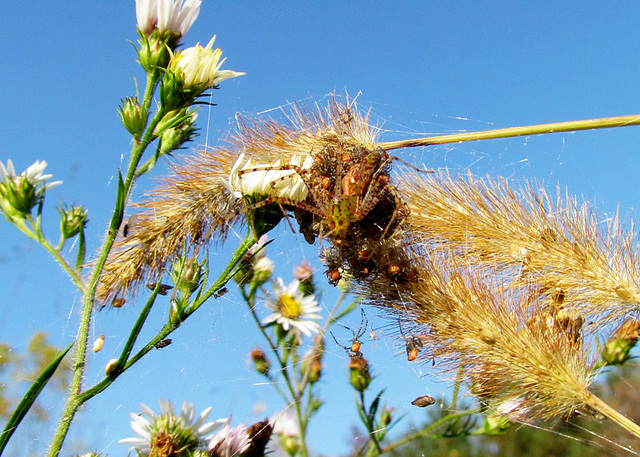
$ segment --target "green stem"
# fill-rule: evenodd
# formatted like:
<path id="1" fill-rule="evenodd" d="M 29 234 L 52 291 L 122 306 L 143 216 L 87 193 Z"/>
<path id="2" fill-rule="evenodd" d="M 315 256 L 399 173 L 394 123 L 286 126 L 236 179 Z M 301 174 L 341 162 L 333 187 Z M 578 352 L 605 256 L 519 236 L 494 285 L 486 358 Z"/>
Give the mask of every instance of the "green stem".
<path id="1" fill-rule="evenodd" d="M 300 429 L 300 442 L 303 456 L 308 457 L 308 451 L 305 438 L 306 432 L 306 421 L 301 410 L 301 396 L 303 392 L 295 387 L 292 382 L 287 367 L 287 356 L 280 356 L 278 349 L 269 336 L 260 321 L 255 310 L 255 295 L 257 288 L 253 286 L 248 295 L 241 289 L 243 295 L 248 305 L 249 310 L 262 334 L 267 341 L 272 351 L 276 357 L 280 366 L 282 375 L 292 400 L 295 409 L 298 422 Z M 287 403 L 287 399 L 279 388 L 276 389 Z"/>
<path id="2" fill-rule="evenodd" d="M 85 293 L 85 285 L 78 273 L 73 269 L 61 255 L 59 249 L 57 249 L 51 245 L 44 235 L 38 224 L 37 225 L 30 215 L 26 218 L 35 230 L 30 237 L 34 239 L 43 246 L 46 251 L 50 253 L 72 280 L 73 284 L 78 288 L 80 292 Z"/>
<path id="3" fill-rule="evenodd" d="M 67 402 L 49 451 L 49 457 L 54 457 L 58 455 L 73 419 L 77 410 L 84 401 L 80 397 L 87 355 L 87 344 L 91 318 L 94 307 L 94 297 L 97 286 L 108 255 L 112 248 L 127 200 L 133 186 L 136 169 L 147 146 L 154 139 L 153 130 L 162 118 L 164 112 L 160 109 L 149 124 L 141 141 L 136 143 L 132 147 L 132 151 L 126 178 L 124 182 L 124 198 L 120 204 L 116 204 L 112 214 L 107 234 L 100 251 L 100 256 L 96 262 L 88 285 L 84 291 L 82 312 L 78 332 L 73 376 Z M 155 88 L 154 77 L 148 75 L 144 103 L 149 107 Z"/>
<path id="4" fill-rule="evenodd" d="M 318 351 L 320 347 L 324 342 L 324 337 L 329 327 L 333 322 L 338 319 L 334 317 L 339 307 L 349 293 L 343 291 L 336 302 L 327 319 L 324 325 L 319 333 L 322 337 L 317 340 L 314 345 L 312 349 L 314 355 Z M 302 392 L 306 387 L 311 371 L 313 365 L 309 364 L 303 376 L 299 386 L 299 391 Z"/>
<path id="5" fill-rule="evenodd" d="M 362 410 L 363 416 L 366 420 L 365 426 L 366 426 L 369 437 L 370 435 L 371 441 L 369 444 L 368 449 L 365 455 L 368 456 L 380 455 L 382 453 L 382 449 L 376 435 L 375 425 L 374 421 L 374 417 L 370 415 L 365 402 L 364 391 L 360 391 L 360 403 Z"/>
<path id="6" fill-rule="evenodd" d="M 461 360 L 453 390 L 452 399 L 449 408 L 450 411 L 454 411 L 456 408 L 457 401 L 460 389 L 461 383 L 463 382 L 464 368 L 464 360 Z"/>
<path id="7" fill-rule="evenodd" d="M 397 448 L 398 447 L 420 437 L 431 437 L 435 438 L 439 435 L 433 435 L 429 432 L 449 422 L 454 421 L 478 412 L 477 410 L 470 410 L 457 413 L 450 413 L 414 434 L 406 436 L 403 438 L 382 448 L 381 453 L 385 453 Z"/>
<path id="8" fill-rule="evenodd" d="M 129 355 L 157 295 L 160 285 L 159 283 L 151 296 L 147 301 L 136 322 L 122 352 L 115 370 L 98 383 L 75 397 L 74 402 L 76 409 L 87 401 L 107 388 L 121 375 L 149 352 L 154 349 L 159 342 L 163 340 L 179 327 L 180 323 L 172 322 L 168 323 L 160 330 L 156 336 L 152 339 L 134 355 L 129 358 Z M 231 278 L 230 273 L 236 265 L 238 259 L 242 258 L 252 244 L 243 242 L 238 248 L 232 257 L 232 259 L 227 267 L 212 286 L 211 290 L 215 291 L 224 285 Z M 183 321 L 191 315 L 195 309 L 183 316 Z"/>
<path id="9" fill-rule="evenodd" d="M 492 130 L 445 135 L 403 140 L 376 143 L 375 146 L 384 150 L 452 143 L 533 135 L 604 128 L 608 128 L 640 125 L 640 114 L 633 115 L 563 122 L 497 129 Z"/>

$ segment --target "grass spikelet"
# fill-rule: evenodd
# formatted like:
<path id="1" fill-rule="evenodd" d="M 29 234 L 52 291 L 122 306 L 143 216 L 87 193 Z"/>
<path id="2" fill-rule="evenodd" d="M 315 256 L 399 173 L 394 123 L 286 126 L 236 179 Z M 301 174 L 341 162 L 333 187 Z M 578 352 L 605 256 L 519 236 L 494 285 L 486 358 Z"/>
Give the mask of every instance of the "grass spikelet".
<path id="1" fill-rule="evenodd" d="M 422 358 L 434 360 L 438 370 L 449 376 L 462 376 L 472 394 L 494 411 L 513 421 L 527 423 L 536 420 L 567 419 L 577 411 L 596 412 L 610 418 L 635 435 L 640 437 L 640 427 L 608 406 L 588 390 L 596 374 L 593 367 L 596 357 L 581 330 L 581 321 L 567 322 L 550 313 L 536 292 L 528 288 L 501 288 L 499 270 L 487 279 L 484 275 L 488 272 L 456 260 L 449 252 L 428 252 L 421 248 L 415 248 L 412 255 L 418 278 L 413 284 L 400 285 L 394 291 L 378 292 L 369 299 L 371 303 L 395 311 L 421 342 Z"/>
<path id="2" fill-rule="evenodd" d="M 640 259 L 638 255 L 638 244 L 631 230 L 625 231 L 617 216 L 605 223 L 589 204 L 578 205 L 575 198 L 567 196 L 564 200 L 558 196 L 555 203 L 544 190 L 526 181 L 518 190 L 505 181 L 497 182 L 488 178 L 481 180 L 469 175 L 465 178 L 452 178 L 445 171 L 429 176 L 408 173 L 401 177 L 398 187 L 403 198 L 410 206 L 410 214 L 405 220 L 405 229 L 425 244 L 442 245 L 481 266 L 491 269 L 498 265 L 502 268 L 503 287 L 510 286 L 518 288 L 535 283 L 553 308 L 582 314 L 587 319 L 601 324 L 610 319 L 619 319 L 639 310 L 640 298 Z"/>
<path id="3" fill-rule="evenodd" d="M 118 238 L 107 260 L 96 295 L 97 302 L 106 303 L 116 296 L 132 294 L 141 284 L 157 281 L 162 274 L 167 263 L 183 253 L 197 253 L 198 249 L 212 240 L 222 241 L 232 223 L 237 221 L 238 217 L 227 217 L 238 213 L 241 208 L 241 202 L 234 198 L 221 182 L 228 177 L 237 153 L 229 149 L 217 149 L 213 151 L 202 150 L 184 160 L 182 164 L 174 167 L 172 174 L 162 179 L 161 184 L 147 194 L 149 199 L 133 206 L 140 209 L 129 222 L 126 235 Z"/>
<path id="4" fill-rule="evenodd" d="M 97 302 L 106 303 L 115 297 L 130 295 L 143 283 L 157 281 L 170 261 L 183 253 L 197 254 L 198 250 L 212 241 L 223 241 L 231 224 L 245 221 L 245 203 L 233 194 L 226 183 L 240 155 L 258 164 L 289 164 L 294 157 L 312 157 L 329 149 L 349 152 L 355 149 L 367 151 L 373 148 L 378 129 L 369 125 L 368 114 L 360 113 L 353 100 L 332 97 L 326 107 L 307 108 L 297 104 L 292 105 L 291 113 L 285 115 L 285 122 L 278 122 L 272 119 L 252 119 L 238 118 L 238 132 L 228 138 L 226 147 L 198 151 L 173 167 L 172 174 L 161 181 L 148 195 L 148 199 L 133 206 L 139 209 L 129 225 L 125 236 L 117 240 L 107 260 L 96 295 Z"/>

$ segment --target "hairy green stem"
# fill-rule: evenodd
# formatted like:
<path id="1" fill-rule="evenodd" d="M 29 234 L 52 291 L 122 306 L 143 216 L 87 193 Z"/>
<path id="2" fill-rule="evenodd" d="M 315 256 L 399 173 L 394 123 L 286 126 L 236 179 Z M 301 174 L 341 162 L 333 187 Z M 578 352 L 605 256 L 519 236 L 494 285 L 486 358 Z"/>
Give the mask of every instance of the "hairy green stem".
<path id="1" fill-rule="evenodd" d="M 432 435 L 430 432 L 447 423 L 477 413 L 479 410 L 471 410 L 455 413 L 450 413 L 417 432 L 413 434 L 406 436 L 403 438 L 382 448 L 382 453 L 388 452 L 415 439 L 422 437 L 431 437 L 436 438 L 440 436 L 436 435 Z"/>
<path id="2" fill-rule="evenodd" d="M 124 181 L 124 199 L 114 208 L 105 240 L 101 248 L 99 257 L 95 264 L 90 280 L 83 296 L 83 307 L 78 332 L 73 375 L 68 399 L 66 404 L 56 432 L 49 450 L 49 457 L 53 457 L 58 455 L 75 414 L 82 403 L 79 398 L 86 364 L 87 350 L 87 344 L 91 318 L 94 307 L 94 298 L 99 279 L 117 234 L 117 228 L 121 220 L 127 200 L 133 186 L 136 169 L 147 146 L 153 139 L 153 130 L 163 116 L 161 108 L 149 124 L 142 140 L 132 146 L 132 152 L 126 177 Z M 147 107 L 151 102 L 153 91 L 150 86 L 156 87 L 152 75 L 147 75 L 147 89 L 145 93 L 145 99 L 149 99 Z"/>
<path id="3" fill-rule="evenodd" d="M 295 411 L 300 429 L 300 442 L 303 456 L 308 457 L 308 451 L 305 438 L 307 425 L 301 410 L 301 396 L 303 392 L 296 386 L 294 386 L 288 371 L 287 359 L 289 355 L 280 355 L 277 346 L 270 338 L 260 321 L 255 310 L 255 294 L 258 288 L 252 287 L 248 295 L 241 289 L 243 296 L 248 305 L 250 312 L 254 319 L 260 331 L 267 341 L 272 351 L 276 357 L 280 366 L 282 375 L 288 390 L 290 394 Z M 283 397 L 283 400 L 287 401 L 286 397 L 282 395 L 281 389 L 277 388 L 277 390 Z"/>
<path id="4" fill-rule="evenodd" d="M 51 243 L 47 240 L 42 231 L 39 224 L 34 221 L 30 215 L 26 218 L 34 229 L 34 232 L 29 231 L 29 233 L 22 231 L 31 238 L 35 240 L 42 245 L 45 250 L 51 254 L 58 263 L 69 276 L 75 286 L 83 293 L 85 292 L 85 285 L 78 273 L 73 269 L 61 255 L 59 249 L 51 245 Z"/>

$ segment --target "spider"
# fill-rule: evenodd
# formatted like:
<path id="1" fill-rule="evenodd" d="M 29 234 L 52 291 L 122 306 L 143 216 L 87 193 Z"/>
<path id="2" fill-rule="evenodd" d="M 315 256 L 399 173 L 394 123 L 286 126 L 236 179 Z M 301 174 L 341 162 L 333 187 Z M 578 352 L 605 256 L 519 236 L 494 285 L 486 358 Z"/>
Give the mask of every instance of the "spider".
<path id="1" fill-rule="evenodd" d="M 351 331 L 353 337 L 351 340 L 351 346 L 343 346 L 340 344 L 332 333 L 331 334 L 336 344 L 343 348 L 351 358 L 362 358 L 362 354 L 360 350 L 362 343 L 359 339 L 365 334 L 368 324 L 368 320 L 363 310 L 361 308 L 361 321 L 360 326 L 357 333 L 352 330 L 351 328 L 337 322 L 341 326 L 346 328 Z"/>
<path id="2" fill-rule="evenodd" d="M 402 329 L 401 321 L 399 319 L 399 326 L 400 332 L 404 340 L 405 340 L 407 357 L 408 361 L 411 362 L 415 360 L 419 354 L 420 350 L 423 346 L 423 344 L 419 337 L 416 337 L 411 334 L 407 337 L 404 333 Z"/>
<path id="3" fill-rule="evenodd" d="M 306 241 L 313 245 L 315 238 L 331 240 L 332 246 L 324 257 L 328 267 L 328 281 L 335 286 L 341 277 L 341 272 L 347 271 L 358 279 L 368 276 L 372 271 L 379 269 L 387 275 L 385 266 L 371 260 L 387 235 L 405 218 L 409 211 L 390 181 L 391 161 L 400 159 L 389 155 L 381 149 L 370 150 L 359 146 L 344 148 L 342 144 L 326 146 L 311 159 L 296 157 L 288 164 L 246 166 L 241 170 L 241 162 L 235 166 L 230 181 L 248 201 L 244 211 L 255 210 L 275 203 L 282 208 L 282 214 L 286 216 L 285 209 L 292 210 Z M 249 187 L 257 194 L 263 194 L 258 201 L 251 197 Z M 243 183 L 247 184 L 247 191 L 242 189 Z"/>
<path id="4" fill-rule="evenodd" d="M 252 210 L 274 203 L 291 207 L 314 216 L 311 221 L 299 221 L 303 229 L 312 231 L 314 236 L 332 238 L 337 245 L 344 243 L 351 225 L 364 219 L 378 203 L 391 192 L 391 185 L 389 181 L 390 163 L 396 157 L 391 157 L 381 149 L 370 151 L 358 146 L 349 153 L 343 152 L 343 146 L 338 147 L 328 146 L 315 156 L 312 166 L 307 169 L 295 162 L 282 165 L 259 165 L 236 171 L 237 175 L 237 182 L 241 184 L 244 176 L 253 173 L 261 173 L 255 178 L 246 178 L 257 180 L 263 178 L 272 180 L 257 186 L 268 196 L 263 200 L 248 205 L 247 210 Z M 381 236 L 383 238 L 398 213 L 406 212 L 404 203 L 394 194 L 395 203 L 390 219 Z M 303 192 L 300 185 L 295 179 L 299 177 L 308 192 Z M 287 185 L 298 188 L 287 196 Z"/>

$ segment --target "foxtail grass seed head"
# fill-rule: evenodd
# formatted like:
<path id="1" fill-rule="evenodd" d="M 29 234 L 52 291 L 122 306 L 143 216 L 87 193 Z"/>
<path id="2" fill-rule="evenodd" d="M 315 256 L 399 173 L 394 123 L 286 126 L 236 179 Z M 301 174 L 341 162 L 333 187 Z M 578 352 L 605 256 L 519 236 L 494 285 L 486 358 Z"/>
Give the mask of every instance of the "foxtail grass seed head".
<path id="1" fill-rule="evenodd" d="M 404 227 L 411 238 L 427 245 L 443 245 L 482 268 L 492 269 L 496 265 L 503 267 L 501 287 L 519 288 L 536 284 L 549 301 L 549 306 L 582 316 L 585 322 L 593 323 L 584 330 L 592 331 L 608 323 L 615 322 L 640 309 L 640 259 L 637 240 L 632 226 L 627 232 L 617 217 L 604 218 L 587 204 L 578 205 L 574 197 L 551 198 L 543 188 L 527 182 L 516 188 L 505 180 L 477 179 L 469 174 L 466 178 L 453 178 L 446 171 L 432 175 L 405 173 L 401 178 L 398 186 L 402 199 L 408 203 L 410 211 L 404 222 Z"/>
<path id="2" fill-rule="evenodd" d="M 551 419 L 564 416 L 585 407 L 593 377 L 594 357 L 578 325 L 559 320 L 549 312 L 545 301 L 531 288 L 514 289 L 500 287 L 502 280 L 498 270 L 481 269 L 467 264 L 458 257 L 444 251 L 425 247 L 414 247 L 413 262 L 418 271 L 414 283 L 399 286 L 394 290 L 383 290 L 371 298 L 371 303 L 381 304 L 396 312 L 406 322 L 404 334 L 406 340 L 410 321 L 412 335 L 420 331 L 421 353 L 424 358 L 438 360 L 437 368 L 449 376 L 461 371 L 474 395 L 501 414 L 517 420 Z"/>
<path id="3" fill-rule="evenodd" d="M 332 98 L 327 107 L 308 109 L 294 104 L 284 124 L 268 119 L 251 120 L 244 118 L 238 119 L 238 133 L 228 138 L 228 146 L 197 152 L 182 159 L 182 163 L 173 167 L 173 174 L 165 178 L 161 184 L 150 192 L 146 200 L 137 205 L 138 211 L 128 228 L 126 237 L 117 239 L 107 261 L 96 295 L 97 300 L 104 303 L 116 296 L 134 294 L 140 284 L 157 281 L 166 264 L 186 252 L 195 253 L 212 242 L 222 242 L 231 227 L 245 222 L 247 212 L 254 214 L 266 208 L 262 202 L 246 202 L 247 194 L 239 199 L 236 193 L 245 191 L 244 187 L 234 189 L 229 179 L 243 185 L 257 181 L 266 192 L 272 192 L 271 185 L 257 178 L 269 172 L 280 177 L 285 170 L 275 168 L 240 173 L 247 161 L 268 166 L 277 162 L 290 168 L 292 161 L 304 167 L 308 157 L 313 158 L 314 178 L 300 168 L 305 180 L 297 173 L 289 173 L 292 177 L 273 184 L 276 189 L 288 180 L 290 184 L 281 190 L 289 197 L 297 199 L 312 182 L 314 188 L 325 185 L 320 178 L 322 169 L 334 186 L 338 181 L 329 177 L 338 167 L 338 161 L 352 160 L 350 167 L 344 167 L 340 185 L 345 178 L 350 191 L 361 190 L 350 180 L 360 175 L 360 162 L 365 161 L 373 150 L 378 129 L 369 124 L 367 115 L 360 113 L 353 102 L 344 103 Z M 284 211 L 297 213 L 301 220 L 301 231 L 309 242 L 332 231 L 326 224 L 315 224 L 308 206 L 314 202 L 308 194 L 306 201 L 274 204 L 272 221 L 265 224 L 261 234 L 283 219 Z M 349 224 L 360 241 L 365 231 L 377 229 L 378 238 L 370 237 L 364 244 L 377 245 L 380 232 L 377 219 L 386 227 L 394 211 L 394 203 L 389 204 L 389 194 L 368 196 L 367 208 L 378 200 L 382 206 L 369 212 L 368 223 L 357 222 Z M 336 257 L 342 268 L 353 269 L 348 261 L 363 249 L 359 240 L 354 247 L 348 244 L 344 250 L 348 258 Z M 333 198 L 335 192 L 315 189 L 316 197 Z M 388 162 L 384 162 L 379 185 L 386 179 Z M 380 152 L 370 158 L 380 165 Z M 373 170 L 372 165 L 365 165 L 367 174 Z"/>

